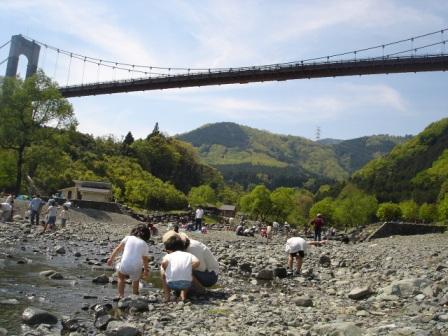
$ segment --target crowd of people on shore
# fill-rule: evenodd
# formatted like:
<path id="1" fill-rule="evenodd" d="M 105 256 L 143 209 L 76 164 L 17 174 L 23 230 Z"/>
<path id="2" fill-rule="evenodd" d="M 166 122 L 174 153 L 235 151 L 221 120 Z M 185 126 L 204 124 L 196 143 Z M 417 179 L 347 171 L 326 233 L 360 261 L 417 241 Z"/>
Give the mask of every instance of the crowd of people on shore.
<path id="1" fill-rule="evenodd" d="M 194 213 L 194 220 L 168 225 L 168 230 L 162 237 L 162 241 L 166 254 L 161 261 L 160 269 L 165 301 L 173 301 L 172 292 L 183 301 L 187 300 L 189 292 L 204 294 L 207 288 L 217 284 L 219 272 L 219 264 L 216 258 L 205 244 L 188 236 L 185 232 L 195 231 L 206 234 L 207 230 L 203 224 L 204 210 L 199 207 Z M 152 235 L 158 235 L 158 227 L 151 223 L 137 225 L 116 247 L 112 252 L 107 262 L 111 267 L 119 254 L 123 254 L 115 266 L 118 280 L 118 298 L 123 298 L 126 280 L 131 279 L 133 294 L 139 294 L 140 280 L 148 277 L 149 271 L 149 252 L 148 241 Z M 282 226 L 275 222 L 270 225 L 256 225 L 246 228 L 242 220 L 235 230 L 236 235 L 245 236 L 254 236 L 258 234 L 268 242 L 272 239 L 273 235 L 286 231 L 288 237 L 284 248 L 287 255 L 287 275 L 300 275 L 303 262 L 310 245 L 320 245 L 327 242 L 321 238 L 325 223 L 322 214 L 318 214 L 309 224 L 314 228 L 314 240 L 307 240 L 297 235 L 288 236 L 291 228 L 287 222 Z M 41 234 L 55 229 L 58 218 L 61 226 L 65 226 L 69 218 L 70 201 L 59 206 L 51 197 L 46 203 L 39 195 L 34 195 L 29 202 L 27 213 L 31 226 L 43 225 Z M 1 204 L 1 220 L 6 221 L 11 221 L 13 215 L 14 195 L 9 194 Z M 335 230 L 328 230 L 334 236 Z M 40 221 L 42 214 L 46 218 Z"/>

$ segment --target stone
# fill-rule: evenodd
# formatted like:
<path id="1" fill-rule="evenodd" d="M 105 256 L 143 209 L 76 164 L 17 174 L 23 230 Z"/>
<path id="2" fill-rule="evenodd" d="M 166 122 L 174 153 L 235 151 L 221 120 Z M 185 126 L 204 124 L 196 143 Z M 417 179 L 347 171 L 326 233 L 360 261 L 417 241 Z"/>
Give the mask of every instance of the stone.
<path id="1" fill-rule="evenodd" d="M 0 336 L 6 336 L 8 333 L 7 329 L 0 327 Z"/>
<path id="2" fill-rule="evenodd" d="M 438 321 L 444 322 L 448 322 L 448 314 L 441 314 L 443 315 L 439 315 L 437 318 Z"/>
<path id="3" fill-rule="evenodd" d="M 319 324 L 310 329 L 319 335 L 332 336 L 364 336 L 366 332 L 351 322 L 334 322 L 336 323 L 323 324 Z"/>
<path id="4" fill-rule="evenodd" d="M 59 245 L 55 247 L 55 252 L 58 254 L 65 254 L 66 252 L 65 248 L 62 246 Z"/>
<path id="5" fill-rule="evenodd" d="M 141 336 L 142 334 L 136 327 L 121 321 L 110 321 L 107 327 L 106 335 L 111 336 Z"/>
<path id="6" fill-rule="evenodd" d="M 60 280 L 64 279 L 63 275 L 61 273 L 57 272 L 54 273 L 48 276 L 49 279 L 56 280 Z"/>
<path id="7" fill-rule="evenodd" d="M 148 306 L 149 304 L 148 300 L 145 299 L 145 298 L 132 295 L 132 296 L 121 299 L 118 303 L 118 308 L 123 309 L 132 309 L 140 312 L 147 311 L 149 310 Z"/>
<path id="8" fill-rule="evenodd" d="M 81 257 L 82 256 L 80 252 L 75 252 L 74 255 L 76 257 Z"/>
<path id="9" fill-rule="evenodd" d="M 367 286 L 365 287 L 358 287 L 351 290 L 348 295 L 349 298 L 355 300 L 360 300 L 364 299 L 368 297 L 372 294 L 371 288 Z"/>
<path id="10" fill-rule="evenodd" d="M 92 280 L 93 283 L 104 284 L 109 283 L 109 277 L 105 274 L 103 274 L 97 277 Z"/>
<path id="11" fill-rule="evenodd" d="M 280 279 L 285 278 L 287 277 L 287 272 L 286 268 L 282 267 L 278 267 L 274 269 L 274 273 L 275 277 L 282 278 Z"/>
<path id="12" fill-rule="evenodd" d="M 331 258 L 327 255 L 321 255 L 319 258 L 319 264 L 323 267 L 330 267 L 331 265 Z"/>
<path id="13" fill-rule="evenodd" d="M 104 315 L 102 315 L 97 317 L 94 323 L 94 326 L 98 329 L 102 330 L 106 330 L 107 327 L 109 323 L 112 319 L 112 316 L 108 314 Z"/>
<path id="14" fill-rule="evenodd" d="M 44 310 L 32 307 L 27 307 L 22 314 L 22 320 L 25 324 L 29 325 L 48 324 L 55 324 L 58 322 L 58 318 L 54 315 Z"/>
<path id="15" fill-rule="evenodd" d="M 63 319 L 62 322 L 63 330 L 65 331 L 69 331 L 71 332 L 76 331 L 82 326 L 77 318 L 70 318 L 68 319 Z"/>
<path id="16" fill-rule="evenodd" d="M 247 263 L 244 263 L 239 266 L 239 270 L 244 273 L 251 273 L 252 271 L 252 269 L 251 264 Z"/>
<path id="17" fill-rule="evenodd" d="M 54 270 L 45 270 L 47 271 L 42 271 L 38 274 L 41 276 L 48 277 L 57 272 Z"/>
<path id="18" fill-rule="evenodd" d="M 293 300 L 296 305 L 302 307 L 311 307 L 313 306 L 313 302 L 311 298 L 306 296 L 300 296 L 302 297 L 298 297 Z"/>
<path id="19" fill-rule="evenodd" d="M 417 292 L 431 284 L 430 280 L 423 278 L 419 279 L 415 278 L 411 278 L 409 279 L 397 280 L 392 282 L 389 286 L 382 288 L 382 293 L 390 295 L 396 295 L 400 297 L 408 297 L 418 293 Z"/>
<path id="20" fill-rule="evenodd" d="M 274 278 L 274 274 L 272 270 L 264 269 L 262 270 L 260 270 L 256 275 L 256 279 L 261 280 L 273 280 Z"/>
<path id="21" fill-rule="evenodd" d="M 15 221 L 19 221 L 23 220 L 23 217 L 20 215 L 17 214 L 13 216 L 13 220 Z"/>

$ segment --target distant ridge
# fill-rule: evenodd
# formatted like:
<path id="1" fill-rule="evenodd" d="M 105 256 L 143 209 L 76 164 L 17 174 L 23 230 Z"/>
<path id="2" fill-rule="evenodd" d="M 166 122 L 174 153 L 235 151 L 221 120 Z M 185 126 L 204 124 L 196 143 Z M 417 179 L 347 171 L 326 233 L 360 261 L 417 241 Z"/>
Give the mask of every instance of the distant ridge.
<path id="1" fill-rule="evenodd" d="M 313 188 L 317 188 L 319 184 L 345 180 L 355 171 L 374 158 L 388 153 L 396 144 L 404 141 L 403 137 L 381 136 L 366 137 L 350 140 L 325 139 L 314 141 L 299 136 L 281 135 L 268 132 L 230 122 L 220 122 L 205 125 L 185 134 L 178 135 L 177 138 L 190 143 L 197 148 L 200 156 L 206 163 L 219 169 L 228 182 L 237 182 L 245 186 L 252 184 L 263 183 L 271 187 L 277 187 L 282 185 Z"/>

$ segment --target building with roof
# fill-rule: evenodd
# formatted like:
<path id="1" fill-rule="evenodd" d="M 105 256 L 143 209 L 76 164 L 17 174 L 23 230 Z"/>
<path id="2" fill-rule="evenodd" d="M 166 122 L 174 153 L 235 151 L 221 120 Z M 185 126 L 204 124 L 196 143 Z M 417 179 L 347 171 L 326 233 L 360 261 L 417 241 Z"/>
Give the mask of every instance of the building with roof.
<path id="1" fill-rule="evenodd" d="M 228 205 L 224 204 L 225 205 L 221 205 L 218 209 L 221 216 L 226 217 L 232 217 L 234 218 L 236 214 L 236 206 L 232 205 Z"/>
<path id="2" fill-rule="evenodd" d="M 109 182 L 86 181 L 74 180 L 75 186 L 66 188 L 60 190 L 62 197 L 68 200 L 78 200 L 98 202 L 111 202 L 113 194 L 112 193 L 112 186 Z"/>

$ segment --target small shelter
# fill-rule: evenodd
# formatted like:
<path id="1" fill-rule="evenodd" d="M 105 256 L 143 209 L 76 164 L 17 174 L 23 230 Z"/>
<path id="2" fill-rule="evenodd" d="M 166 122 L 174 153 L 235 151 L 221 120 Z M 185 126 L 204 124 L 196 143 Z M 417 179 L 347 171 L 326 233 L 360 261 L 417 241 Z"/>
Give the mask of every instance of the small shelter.
<path id="1" fill-rule="evenodd" d="M 232 205 L 228 205 L 224 204 L 225 205 L 221 205 L 218 210 L 219 210 L 220 215 L 224 217 L 232 217 L 234 218 L 236 214 L 236 206 Z"/>
<path id="2" fill-rule="evenodd" d="M 68 200 L 78 200 L 100 202 L 110 202 L 112 199 L 112 187 L 110 183 L 104 182 L 90 181 L 86 181 L 74 180 L 75 186 L 66 188 L 60 190 L 62 197 Z"/>

